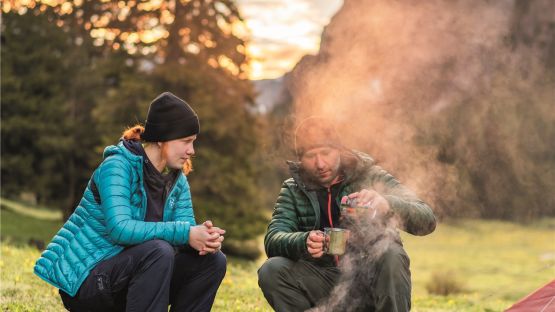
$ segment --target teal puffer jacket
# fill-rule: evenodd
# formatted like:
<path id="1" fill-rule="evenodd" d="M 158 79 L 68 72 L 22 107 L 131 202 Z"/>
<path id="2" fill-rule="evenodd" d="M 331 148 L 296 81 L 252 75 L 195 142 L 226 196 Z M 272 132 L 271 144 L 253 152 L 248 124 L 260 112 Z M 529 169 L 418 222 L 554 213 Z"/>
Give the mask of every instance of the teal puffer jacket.
<path id="1" fill-rule="evenodd" d="M 292 177 L 284 182 L 276 202 L 273 214 L 264 239 L 265 250 L 268 257 L 281 256 L 295 260 L 302 259 L 314 260 L 309 255 L 307 250 L 306 241 L 310 230 L 319 230 L 321 214 L 316 193 L 317 185 L 312 184 L 304 175 L 298 162 L 289 162 Z M 393 176 L 377 165 L 370 156 L 357 151 L 343 150 L 341 156 L 341 166 L 344 178 L 339 194 L 335 199 L 339 205 L 342 197 L 364 189 L 373 189 L 380 193 L 388 202 L 392 210 L 400 218 L 402 230 L 415 235 L 426 235 L 434 231 L 436 224 L 436 220 L 432 210 L 429 206 L 396 180 Z"/>
<path id="2" fill-rule="evenodd" d="M 164 208 L 163 222 L 144 222 L 147 204 L 146 192 L 143 186 L 143 159 L 127 150 L 121 142 L 116 146 L 108 146 L 104 152 L 104 160 L 94 173 L 92 179 L 97 188 L 99 197 L 95 200 L 90 181 L 79 204 L 73 213 L 52 240 L 35 264 L 34 271 L 41 278 L 72 296 L 76 294 L 81 284 L 98 263 L 114 256 L 123 250 L 125 246 L 139 244 L 149 240 L 158 239 L 164 240 L 173 245 L 183 245 L 188 243 L 190 226 L 196 225 L 191 199 L 189 186 L 185 175 L 180 175 L 168 195 Z"/>

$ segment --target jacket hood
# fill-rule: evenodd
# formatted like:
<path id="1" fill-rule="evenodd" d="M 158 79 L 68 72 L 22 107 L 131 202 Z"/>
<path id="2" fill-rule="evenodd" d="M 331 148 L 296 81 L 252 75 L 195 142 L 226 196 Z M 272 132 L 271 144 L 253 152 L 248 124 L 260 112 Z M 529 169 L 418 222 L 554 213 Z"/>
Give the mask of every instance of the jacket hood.
<path id="1" fill-rule="evenodd" d="M 347 149 L 341 149 L 341 161 L 340 170 L 344 177 L 345 183 L 350 183 L 361 178 L 362 175 L 369 170 L 366 170 L 375 164 L 374 159 L 367 154 L 359 151 Z M 292 177 L 299 186 L 305 189 L 310 190 L 321 188 L 317 183 L 310 179 L 302 167 L 300 161 L 287 161 L 290 173 Z"/>
<path id="2" fill-rule="evenodd" d="M 138 155 L 133 154 L 130 150 L 125 147 L 124 143 L 122 139 L 117 145 L 112 145 L 108 146 L 104 149 L 103 156 L 104 160 L 110 156 L 118 154 L 122 155 L 127 158 L 130 162 L 142 162 L 142 157 Z"/>

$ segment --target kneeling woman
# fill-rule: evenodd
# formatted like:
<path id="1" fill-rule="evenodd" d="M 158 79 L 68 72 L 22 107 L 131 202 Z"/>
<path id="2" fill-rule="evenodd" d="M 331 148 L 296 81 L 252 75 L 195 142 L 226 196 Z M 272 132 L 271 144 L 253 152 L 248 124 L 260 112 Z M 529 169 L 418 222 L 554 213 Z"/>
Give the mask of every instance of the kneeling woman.
<path id="1" fill-rule="evenodd" d="M 169 92 L 164 92 L 151 103 L 144 128 L 139 126 L 126 130 L 118 145 L 107 147 L 104 152 L 104 160 L 94 172 L 78 206 L 39 258 L 34 269 L 38 276 L 60 289 L 60 294 L 65 307 L 72 311 L 167 311 L 170 304 L 172 311 L 209 311 L 226 270 L 226 258 L 220 250 L 225 231 L 215 226 L 209 221 L 196 226 L 188 181 L 185 174 L 190 166 L 190 159 L 194 152 L 193 144 L 200 129 L 198 117 L 187 103 Z"/>

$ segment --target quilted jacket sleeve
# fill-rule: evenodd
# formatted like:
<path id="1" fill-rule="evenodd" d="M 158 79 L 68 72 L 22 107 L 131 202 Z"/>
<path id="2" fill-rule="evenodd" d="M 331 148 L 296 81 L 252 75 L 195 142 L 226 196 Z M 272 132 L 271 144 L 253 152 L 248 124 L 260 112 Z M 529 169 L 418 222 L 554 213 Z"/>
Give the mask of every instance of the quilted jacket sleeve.
<path id="1" fill-rule="evenodd" d="M 175 216 L 175 221 L 182 221 L 189 222 L 191 226 L 196 225 L 190 190 L 189 184 L 185 176 L 184 179 L 184 185 L 179 196 L 176 209 Z"/>
<path id="2" fill-rule="evenodd" d="M 281 256 L 296 260 L 308 254 L 306 244 L 306 242 L 309 232 L 299 231 L 297 215 L 295 211 L 294 197 L 291 191 L 284 182 L 279 195 L 274 210 L 264 241 L 265 249 L 268 257 Z"/>
<path id="3" fill-rule="evenodd" d="M 183 221 L 153 222 L 146 222 L 132 218 L 132 209 L 138 209 L 131 206 L 131 187 L 130 179 L 132 172 L 132 167 L 130 163 L 122 157 L 114 156 L 106 159 L 100 167 L 98 174 L 95 174 L 95 179 L 101 199 L 102 207 L 105 218 L 107 234 L 113 242 L 122 245 L 132 245 L 137 244 L 154 239 L 159 239 L 164 240 L 174 245 L 180 245 L 188 243 L 190 223 Z"/>
<path id="4" fill-rule="evenodd" d="M 421 200 L 412 192 L 385 170 L 378 166 L 372 166 L 370 175 L 373 188 L 379 191 L 387 200 L 391 208 L 400 218 L 403 223 L 402 226 L 405 231 L 414 235 L 426 235 L 431 233 L 435 230 L 436 224 L 436 220 L 432 210 L 425 202 Z"/>

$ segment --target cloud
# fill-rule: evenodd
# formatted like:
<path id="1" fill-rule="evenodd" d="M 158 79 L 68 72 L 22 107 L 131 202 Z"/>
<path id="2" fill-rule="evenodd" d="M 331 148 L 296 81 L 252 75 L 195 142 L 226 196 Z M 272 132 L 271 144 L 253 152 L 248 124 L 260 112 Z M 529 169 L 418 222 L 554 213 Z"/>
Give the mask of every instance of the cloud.
<path id="1" fill-rule="evenodd" d="M 324 6 L 321 1 L 309 0 L 304 0 L 292 2 L 283 0 L 267 1 L 255 1 L 239 0 L 238 6 L 241 13 L 251 34 L 250 51 L 250 56 L 256 62 L 256 67 L 251 74 L 251 79 L 274 78 L 278 77 L 289 71 L 303 55 L 316 53 L 319 48 L 321 32 L 323 28 L 342 3 L 342 0 L 334 0 L 326 1 Z"/>

